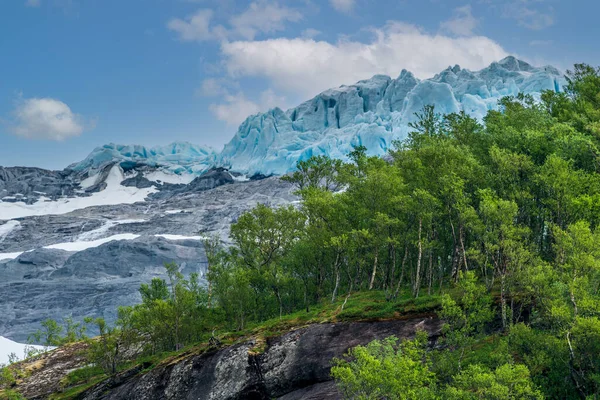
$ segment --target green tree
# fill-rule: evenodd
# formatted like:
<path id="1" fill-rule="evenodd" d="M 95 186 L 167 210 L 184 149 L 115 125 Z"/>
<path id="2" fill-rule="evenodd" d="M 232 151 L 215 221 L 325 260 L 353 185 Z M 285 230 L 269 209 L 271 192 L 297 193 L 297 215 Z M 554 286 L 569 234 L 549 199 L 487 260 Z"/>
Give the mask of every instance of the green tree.
<path id="1" fill-rule="evenodd" d="M 374 341 L 365 346 L 358 346 L 350 350 L 347 355 L 348 359 L 335 359 L 331 372 L 342 395 L 347 399 L 401 399 L 405 400 L 438 399 L 436 377 L 429 369 L 429 363 L 425 350 L 427 342 L 427 334 L 420 332 L 415 340 L 398 342 L 397 338 L 391 337 L 381 341 Z"/>

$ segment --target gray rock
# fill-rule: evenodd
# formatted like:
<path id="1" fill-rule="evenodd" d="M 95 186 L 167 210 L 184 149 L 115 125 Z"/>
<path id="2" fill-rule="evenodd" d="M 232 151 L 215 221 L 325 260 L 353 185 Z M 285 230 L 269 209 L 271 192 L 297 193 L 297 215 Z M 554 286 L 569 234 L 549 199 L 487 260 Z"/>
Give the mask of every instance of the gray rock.
<path id="1" fill-rule="evenodd" d="M 127 187 L 135 187 L 139 189 L 148 188 L 154 186 L 155 184 L 144 177 L 142 173 L 138 173 L 135 177 L 128 178 L 121 182 L 121 185 Z"/>
<path id="2" fill-rule="evenodd" d="M 19 197 L 19 201 L 23 201 L 29 204 L 33 203 L 42 196 L 54 199 L 63 196 L 73 196 L 80 185 L 71 172 L 67 171 L 51 171 L 38 168 L 22 167 L 0 167 L 0 201 L 15 201 L 11 197 Z"/>
<path id="3" fill-rule="evenodd" d="M 44 248 L 24 253 L 16 259 L 4 263 L 0 263 L 0 282 L 15 282 L 33 279 L 47 279 L 50 274 L 65 264 L 71 254 L 63 250 L 49 249 L 42 249 Z"/>
<path id="4" fill-rule="evenodd" d="M 183 357 L 176 363 L 162 365 L 145 374 L 127 373 L 96 386 L 80 397 L 86 400 L 142 400 L 164 399 L 179 400 L 189 399 L 208 400 L 275 399 L 286 400 L 309 399 L 342 399 L 330 377 L 331 360 L 335 357 L 341 357 L 350 348 L 360 344 L 364 345 L 375 339 L 382 339 L 393 335 L 399 338 L 412 338 L 418 328 L 426 330 L 433 341 L 440 334 L 441 322 L 434 318 L 415 318 L 405 320 L 311 325 L 272 339 L 263 355 L 255 355 L 250 352 L 255 343 L 251 341 L 214 352 Z"/>
<path id="5" fill-rule="evenodd" d="M 163 262 L 177 262 L 185 274 L 205 270 L 204 252 L 200 241 L 170 241 L 153 236 L 164 234 L 193 236 L 217 234 L 227 243 L 230 225 L 245 211 L 259 203 L 275 206 L 287 204 L 295 200 L 292 186 L 273 177 L 259 181 L 226 184 L 212 189 L 188 192 L 162 199 L 149 199 L 145 202 L 133 204 L 93 207 L 74 211 L 68 214 L 39 216 L 18 219 L 20 226 L 5 237 L 0 239 L 0 252 L 27 252 L 14 260 L 0 261 L 0 335 L 21 342 L 26 341 L 29 335 L 39 329 L 41 321 L 47 318 L 61 320 L 68 315 L 79 321 L 86 316 L 102 316 L 113 322 L 117 306 L 137 304 L 140 300 L 139 286 L 157 276 L 164 277 Z M 44 249 L 44 246 L 75 241 L 100 239 L 123 233 L 142 235 L 137 240 L 112 242 L 76 253 Z M 116 221 L 133 220 L 144 222 L 116 224 Z M 216 171 L 212 179 L 227 171 Z"/>

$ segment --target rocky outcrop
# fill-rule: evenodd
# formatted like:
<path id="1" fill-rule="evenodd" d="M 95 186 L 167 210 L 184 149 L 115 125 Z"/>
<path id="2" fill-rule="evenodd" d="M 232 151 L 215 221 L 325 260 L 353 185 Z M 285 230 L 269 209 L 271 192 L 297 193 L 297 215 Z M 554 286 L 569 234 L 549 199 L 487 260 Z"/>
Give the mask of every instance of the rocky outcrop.
<path id="1" fill-rule="evenodd" d="M 24 167 L 0 167 L 0 201 L 12 202 L 13 201 L 21 201 L 27 204 L 31 204 L 42 196 L 53 199 L 63 196 L 70 196 L 74 195 L 79 186 L 69 171 L 51 171 L 38 168 Z"/>
<path id="2" fill-rule="evenodd" d="M 235 183 L 233 176 L 226 168 L 212 168 L 196 178 L 186 185 L 180 184 L 166 184 L 158 186 L 159 192 L 151 194 L 150 198 L 154 200 L 166 200 L 186 194 L 190 194 L 210 190 L 221 186 Z"/>
<path id="3" fill-rule="evenodd" d="M 197 355 L 192 353 L 157 367 L 145 374 L 130 371 L 98 385 L 79 397 L 86 400 L 140 400 L 167 399 L 172 400 L 195 399 L 201 400 L 272 399 L 288 400 L 311 399 L 339 399 L 340 396 L 331 380 L 330 374 L 331 360 L 336 357 L 341 357 L 351 347 L 391 336 L 402 338 L 412 338 L 417 329 L 425 329 L 434 340 L 440 332 L 441 323 L 438 319 L 430 317 L 415 317 L 410 319 L 373 322 L 333 323 L 311 325 L 268 340 L 266 351 L 256 355 L 253 350 L 258 343 L 252 340 L 220 350 Z"/>
<path id="4" fill-rule="evenodd" d="M 71 372 L 84 366 L 87 364 L 85 353 L 88 347 L 83 343 L 68 345 L 38 356 L 31 358 L 24 362 L 11 366 L 11 368 L 16 369 L 23 378 L 18 381 L 18 390 L 28 400 L 47 399 L 51 393 L 57 392 L 61 390 L 61 382 L 64 377 Z"/>

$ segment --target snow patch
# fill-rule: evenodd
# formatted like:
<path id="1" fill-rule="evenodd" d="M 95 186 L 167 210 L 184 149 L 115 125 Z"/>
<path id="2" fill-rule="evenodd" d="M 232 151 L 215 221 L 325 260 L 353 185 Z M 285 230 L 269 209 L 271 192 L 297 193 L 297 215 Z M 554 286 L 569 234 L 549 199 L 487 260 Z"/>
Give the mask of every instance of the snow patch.
<path id="1" fill-rule="evenodd" d="M 44 197 L 40 198 L 36 203 L 29 205 L 22 202 L 10 203 L 4 202 L 0 203 L 0 220 L 7 220 L 29 216 L 50 215 L 66 214 L 76 210 L 94 206 L 114 205 L 121 204 L 131 204 L 144 201 L 148 195 L 157 191 L 155 187 L 140 189 L 133 187 L 124 187 L 120 183 L 125 179 L 121 168 L 116 164 L 111 170 L 106 180 L 107 188 L 101 192 L 95 193 L 88 197 L 65 198 L 54 201 Z"/>
<path id="2" fill-rule="evenodd" d="M 0 253 L 0 261 L 5 261 L 15 259 L 25 252 L 13 252 L 11 253 Z"/>
<path id="3" fill-rule="evenodd" d="M 134 240 L 140 237 L 142 235 L 129 233 L 122 233 L 95 240 L 80 240 L 55 244 L 42 247 L 46 249 L 56 249 L 71 252 L 78 252 L 92 248 L 98 247 L 102 245 L 113 241 Z M 170 234 L 157 234 L 153 237 L 160 237 L 171 241 L 190 240 L 195 240 L 199 241 L 207 239 L 203 236 L 189 236 Z M 0 260 L 5 261 L 15 259 L 24 253 L 33 251 L 32 249 L 27 251 L 8 253 L 0 253 Z M 144 220 L 122 220 L 121 223 L 135 223 L 144 222 Z M 99 228 L 96 232 L 103 228 Z"/>
<path id="4" fill-rule="evenodd" d="M 88 241 L 78 241 L 61 243 L 43 247 L 49 249 L 57 249 L 72 252 L 77 252 L 85 250 L 91 248 L 98 247 L 103 244 L 113 241 L 129 240 L 133 240 L 138 238 L 142 235 L 127 233 L 119 234 L 100 239 Z"/>
<path id="5" fill-rule="evenodd" d="M 166 239 L 174 241 L 181 240 L 198 240 L 198 241 L 207 239 L 203 236 L 185 236 L 181 235 L 165 234 L 158 234 L 153 236 L 157 237 L 161 237 Z"/>
<path id="6" fill-rule="evenodd" d="M 20 227 L 20 222 L 18 221 L 9 220 L 9 221 L 4 224 L 5 225 L 0 225 L 0 242 L 3 242 L 8 235 L 12 232 Z"/>
<path id="7" fill-rule="evenodd" d="M 101 227 L 91 231 L 83 233 L 77 237 L 77 241 L 88 241 L 93 240 L 99 238 L 109 231 L 112 228 L 119 225 L 128 224 L 143 223 L 147 221 L 143 219 L 125 219 L 123 220 L 109 220 L 104 223 Z"/>
<path id="8" fill-rule="evenodd" d="M 31 345 L 23 344 L 15 342 L 1 336 L 0 337 L 0 365 L 9 363 L 9 356 L 13 353 L 17 356 L 19 360 L 24 359 L 28 350 L 31 349 L 46 351 L 52 349 L 43 346 Z"/>
<path id="9" fill-rule="evenodd" d="M 162 171 L 154 171 L 144 175 L 145 178 L 153 182 L 175 184 L 184 184 L 186 185 L 192 182 L 196 177 L 196 175 L 188 173 L 181 174 L 169 173 Z"/>

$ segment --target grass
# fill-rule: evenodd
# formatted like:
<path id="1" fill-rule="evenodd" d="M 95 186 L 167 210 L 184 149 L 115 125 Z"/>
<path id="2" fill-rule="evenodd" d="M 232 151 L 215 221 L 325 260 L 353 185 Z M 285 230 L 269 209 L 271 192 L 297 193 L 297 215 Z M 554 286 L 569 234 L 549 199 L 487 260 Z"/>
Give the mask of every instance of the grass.
<path id="1" fill-rule="evenodd" d="M 70 387 L 86 383 L 95 378 L 104 374 L 102 368 L 97 366 L 85 366 L 87 367 L 80 368 L 71 372 L 62 379 L 60 383 L 62 387 Z"/>
<path id="2" fill-rule="evenodd" d="M 354 292 L 348 299 L 342 310 L 345 296 L 341 296 L 336 302 L 325 301 L 318 305 L 312 306 L 308 312 L 304 310 L 282 316 L 282 318 L 274 318 L 263 322 L 251 324 L 242 331 L 224 333 L 221 337 L 223 344 L 228 345 L 243 342 L 253 337 L 258 344 L 251 351 L 255 353 L 260 353 L 266 349 L 266 339 L 312 324 L 325 323 L 385 320 L 411 318 L 417 315 L 434 313 L 441 303 L 441 296 L 435 295 L 422 297 L 415 299 L 408 294 L 393 301 L 387 301 L 384 291 Z"/>
<path id="3" fill-rule="evenodd" d="M 64 391 L 57 393 L 52 394 L 49 398 L 49 400 L 64 400 L 76 398 L 79 395 L 98 384 L 106 379 L 106 377 L 102 372 L 102 374 L 91 378 L 85 383 L 66 388 Z"/>

